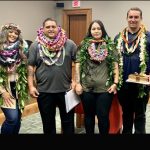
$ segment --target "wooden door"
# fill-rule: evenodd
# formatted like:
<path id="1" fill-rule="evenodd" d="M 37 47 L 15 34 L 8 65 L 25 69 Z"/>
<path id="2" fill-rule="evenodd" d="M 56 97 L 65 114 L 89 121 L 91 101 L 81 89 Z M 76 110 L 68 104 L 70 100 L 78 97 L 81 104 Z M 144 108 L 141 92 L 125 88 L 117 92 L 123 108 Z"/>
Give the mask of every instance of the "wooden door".
<path id="1" fill-rule="evenodd" d="M 86 25 L 86 15 L 71 15 L 73 16 L 69 16 L 69 31 L 68 35 L 69 33 L 69 38 L 73 40 L 78 46 L 80 43 L 83 39 L 86 34 L 86 27 L 85 29 Z"/>
<path id="2" fill-rule="evenodd" d="M 63 12 L 63 27 L 67 33 L 67 36 L 71 39 L 78 45 L 79 45 L 79 44 L 82 40 L 84 36 L 85 36 L 89 25 L 92 20 L 92 9 L 64 9 Z"/>
<path id="3" fill-rule="evenodd" d="M 76 44 L 78 46 L 85 36 L 87 32 L 88 28 L 89 25 L 92 20 L 92 10 L 90 9 L 64 9 L 63 12 L 63 27 L 67 33 L 68 38 L 72 39 Z M 84 115 L 80 113 L 76 113 L 76 126 L 79 128 L 83 125 Z M 73 63 L 72 73 L 73 79 L 74 77 L 74 65 Z"/>
<path id="4" fill-rule="evenodd" d="M 78 46 L 83 39 L 87 32 L 88 28 L 89 25 L 92 20 L 92 9 L 64 9 L 63 12 L 63 25 L 62 25 L 67 34 L 68 38 L 72 39 L 76 44 Z M 73 65 L 73 78 L 74 76 L 74 63 Z"/>

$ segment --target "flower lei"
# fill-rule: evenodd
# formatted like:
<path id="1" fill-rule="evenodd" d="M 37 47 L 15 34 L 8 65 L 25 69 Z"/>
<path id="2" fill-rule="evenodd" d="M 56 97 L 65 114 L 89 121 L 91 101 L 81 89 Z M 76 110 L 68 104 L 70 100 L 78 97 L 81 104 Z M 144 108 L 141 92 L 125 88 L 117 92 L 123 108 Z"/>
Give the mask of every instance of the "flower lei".
<path id="1" fill-rule="evenodd" d="M 65 56 L 65 50 L 64 46 L 63 49 L 57 52 L 52 52 L 50 53 L 46 47 L 45 49 L 42 45 L 38 45 L 39 47 L 39 52 L 40 56 L 45 64 L 49 66 L 54 64 L 58 66 L 59 66 L 63 65 Z M 61 63 L 57 63 L 57 62 L 61 55 L 62 55 L 62 62 Z"/>
<path id="2" fill-rule="evenodd" d="M 141 26 L 141 31 L 139 35 L 138 36 L 138 43 L 140 47 L 140 55 L 139 53 L 140 60 L 140 64 L 139 66 L 141 71 L 140 74 L 145 74 L 147 66 L 146 64 L 147 60 L 147 57 L 148 55 L 146 51 L 146 42 L 147 42 L 145 33 L 146 31 L 145 27 L 143 26 Z M 123 33 L 120 33 L 118 37 L 116 47 L 118 51 L 119 57 L 119 90 L 123 82 L 123 58 L 122 53 L 124 53 L 123 48 L 123 42 L 124 40 L 122 36 Z M 146 95 L 146 94 L 144 90 L 144 85 L 139 85 L 139 93 L 138 97 L 140 98 L 144 98 L 142 97 Z M 134 52 L 135 50 L 133 51 L 128 51 L 128 54 L 130 54 Z"/>
<path id="3" fill-rule="evenodd" d="M 37 33 L 37 37 L 36 41 L 37 41 L 42 45 L 48 49 L 50 51 L 58 51 L 62 49 L 67 39 L 67 37 L 65 32 L 59 25 L 58 29 L 58 33 L 55 39 L 51 40 L 45 36 L 43 31 L 43 27 L 42 27 L 37 31 L 38 35 Z"/>
<path id="4" fill-rule="evenodd" d="M 101 63 L 104 59 L 105 61 L 106 56 L 107 58 L 108 52 L 108 51 L 105 45 L 106 43 L 103 42 L 101 46 L 98 45 L 98 47 L 96 50 L 94 42 L 91 42 L 91 45 L 89 45 L 88 50 L 88 52 L 91 58 L 91 60 L 97 61 Z"/>
<path id="5" fill-rule="evenodd" d="M 19 107 L 21 111 L 22 114 L 23 111 L 25 106 L 25 102 L 29 100 L 28 90 L 27 79 L 27 62 L 24 61 L 19 58 L 15 61 L 19 63 L 16 64 L 17 66 L 16 72 L 18 73 L 18 78 L 16 82 L 16 93 L 17 91 L 19 102 L 18 100 Z M 7 67 L 6 67 L 2 65 L 0 68 L 0 86 L 4 86 L 4 87 L 8 85 L 9 84 L 8 81 L 7 71 Z M 25 42 L 23 44 L 23 51 L 26 52 L 28 48 Z M 2 98 L 0 95 L 0 106 L 3 102 Z M 21 61 L 17 61 L 19 60 Z"/>
<path id="6" fill-rule="evenodd" d="M 107 54 L 102 53 L 105 55 L 103 55 L 103 59 L 100 58 L 102 58 L 100 55 L 99 59 L 94 59 L 94 61 L 96 60 L 100 62 L 102 62 L 100 61 L 106 59 L 108 66 L 109 78 L 107 80 L 106 85 L 107 87 L 112 85 L 114 82 L 114 66 L 115 58 L 113 56 L 114 51 L 115 47 L 115 44 L 114 43 L 110 38 L 106 37 L 107 38 L 103 39 L 106 43 L 107 44 L 103 45 L 103 49 L 105 49 L 105 53 L 107 49 Z M 91 45 L 92 40 L 93 42 L 93 38 L 90 37 L 86 38 L 82 41 L 82 42 L 79 48 L 80 50 L 80 77 L 83 78 L 87 75 L 84 72 L 84 67 L 86 63 L 87 60 L 89 59 L 93 60 L 91 58 L 91 56 L 89 52 L 89 48 Z M 98 55 L 97 51 L 96 54 L 97 55 Z"/>
<path id="7" fill-rule="evenodd" d="M 38 32 L 38 33 L 36 41 L 38 41 L 39 45 L 38 43 L 39 49 L 39 53 L 41 58 L 46 65 L 51 65 L 56 64 L 54 65 L 61 66 L 63 64 L 65 55 L 65 50 L 64 45 L 67 39 L 67 37 L 65 32 L 59 25 L 58 29 L 58 33 L 56 37 L 54 38 L 56 39 L 50 39 L 44 35 L 43 28 L 42 26 L 37 32 Z M 57 62 L 61 56 L 62 54 L 62 61 L 61 63 L 57 63 Z"/>
<path id="8" fill-rule="evenodd" d="M 19 54 L 19 46 L 20 42 L 18 41 L 9 46 L 5 45 L 4 44 L 4 49 L 2 50 L 0 50 L 0 64 L 6 66 L 11 66 L 9 65 L 16 63 L 14 64 L 18 64 L 20 63 Z"/>

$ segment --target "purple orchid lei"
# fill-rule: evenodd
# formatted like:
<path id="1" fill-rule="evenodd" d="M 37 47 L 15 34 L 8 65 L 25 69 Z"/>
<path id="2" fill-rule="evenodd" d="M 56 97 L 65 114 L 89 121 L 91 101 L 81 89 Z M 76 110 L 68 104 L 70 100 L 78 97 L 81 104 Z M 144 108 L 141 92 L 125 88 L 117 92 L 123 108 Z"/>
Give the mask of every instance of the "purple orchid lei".
<path id="1" fill-rule="evenodd" d="M 67 37 L 65 32 L 59 25 L 58 29 L 58 33 L 56 37 L 54 38 L 56 39 L 51 40 L 45 36 L 43 31 L 43 27 L 40 27 L 38 31 L 37 32 L 37 39 L 36 39 L 39 43 L 45 47 L 50 51 L 58 51 L 62 49 L 67 39 Z"/>
<path id="2" fill-rule="evenodd" d="M 100 46 L 99 45 L 97 49 L 96 50 L 95 45 L 96 44 L 92 43 L 91 44 L 88 48 L 88 52 L 91 58 L 91 60 L 98 61 L 99 62 L 103 62 L 101 61 L 105 60 L 106 56 L 107 58 L 108 52 L 108 51 L 105 45 L 104 44 Z"/>
<path id="3" fill-rule="evenodd" d="M 3 49 L 5 50 L 0 50 L 0 59 L 1 65 L 5 64 L 6 65 L 15 64 L 13 63 L 17 64 L 20 63 L 20 59 L 18 54 L 19 52 L 19 42 L 18 41 L 12 44 L 13 45 L 7 46 Z"/>

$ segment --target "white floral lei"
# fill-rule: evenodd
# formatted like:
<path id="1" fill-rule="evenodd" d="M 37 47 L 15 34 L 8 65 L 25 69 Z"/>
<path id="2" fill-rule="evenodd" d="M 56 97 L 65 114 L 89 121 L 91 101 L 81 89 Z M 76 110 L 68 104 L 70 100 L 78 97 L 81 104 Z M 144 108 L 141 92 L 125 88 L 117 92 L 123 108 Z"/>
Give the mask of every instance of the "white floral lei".
<path id="1" fill-rule="evenodd" d="M 145 33 L 144 30 L 145 32 L 145 27 L 143 27 L 143 32 L 141 32 L 139 41 L 140 51 L 139 58 L 140 56 L 140 64 L 139 66 L 141 71 L 140 74 L 145 74 L 147 66 L 146 63 L 146 58 L 147 54 L 146 49 L 146 42 L 147 42 Z M 123 82 L 123 58 L 122 54 L 123 46 L 123 39 L 121 35 L 121 33 L 120 33 L 118 38 L 117 41 L 117 46 L 116 46 L 119 56 L 119 84 L 120 88 Z M 139 97 L 141 97 L 141 98 L 145 95 L 144 91 L 140 91 L 139 93 Z"/>

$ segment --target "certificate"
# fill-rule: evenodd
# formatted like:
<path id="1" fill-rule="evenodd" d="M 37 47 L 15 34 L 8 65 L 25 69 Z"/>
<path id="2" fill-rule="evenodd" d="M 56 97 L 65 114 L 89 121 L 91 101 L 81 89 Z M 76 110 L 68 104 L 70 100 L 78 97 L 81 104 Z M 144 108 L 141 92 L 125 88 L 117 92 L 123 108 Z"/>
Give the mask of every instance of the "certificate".
<path id="1" fill-rule="evenodd" d="M 75 106 L 79 104 L 81 100 L 80 99 L 79 94 L 78 96 L 72 88 L 70 91 L 66 92 L 65 96 L 66 110 L 67 113 L 75 107 Z"/>

